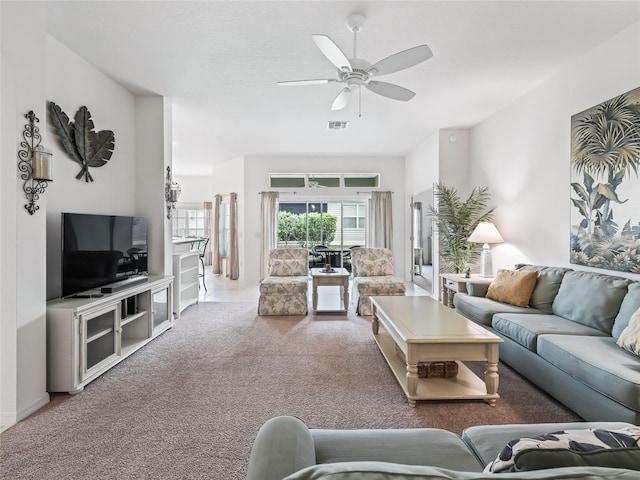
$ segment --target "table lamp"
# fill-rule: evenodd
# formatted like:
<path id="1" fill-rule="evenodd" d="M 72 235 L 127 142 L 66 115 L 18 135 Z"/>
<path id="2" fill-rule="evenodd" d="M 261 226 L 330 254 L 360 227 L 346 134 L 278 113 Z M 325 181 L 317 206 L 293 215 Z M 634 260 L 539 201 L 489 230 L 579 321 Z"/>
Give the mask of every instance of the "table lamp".
<path id="1" fill-rule="evenodd" d="M 475 243 L 484 243 L 481 255 L 481 266 L 480 277 L 492 277 L 493 275 L 492 259 L 489 244 L 494 243 L 502 243 L 504 240 L 493 223 L 487 222 L 480 222 L 469 237 L 467 241 Z"/>

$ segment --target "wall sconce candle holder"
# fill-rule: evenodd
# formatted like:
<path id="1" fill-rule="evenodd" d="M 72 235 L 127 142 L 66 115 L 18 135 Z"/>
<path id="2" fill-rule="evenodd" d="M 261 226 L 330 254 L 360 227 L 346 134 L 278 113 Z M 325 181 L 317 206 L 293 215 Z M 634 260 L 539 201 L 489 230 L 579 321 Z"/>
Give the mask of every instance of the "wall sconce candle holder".
<path id="1" fill-rule="evenodd" d="M 32 216 L 39 208 L 36 203 L 45 190 L 52 178 L 51 172 L 52 170 L 51 151 L 40 145 L 41 141 L 41 136 L 39 132 L 39 128 L 34 124 L 40 121 L 36 116 L 33 111 L 29 111 L 25 116 L 29 121 L 25 126 L 23 133 L 24 140 L 19 145 L 23 148 L 18 151 L 18 168 L 21 173 L 20 177 L 24 182 L 23 187 L 28 203 L 24 206 Z"/>
<path id="2" fill-rule="evenodd" d="M 165 187 L 165 200 L 167 204 L 167 218 L 171 220 L 171 214 L 174 209 L 177 202 L 181 193 L 181 189 L 178 183 L 172 180 L 171 167 L 167 165 L 167 171 Z"/>

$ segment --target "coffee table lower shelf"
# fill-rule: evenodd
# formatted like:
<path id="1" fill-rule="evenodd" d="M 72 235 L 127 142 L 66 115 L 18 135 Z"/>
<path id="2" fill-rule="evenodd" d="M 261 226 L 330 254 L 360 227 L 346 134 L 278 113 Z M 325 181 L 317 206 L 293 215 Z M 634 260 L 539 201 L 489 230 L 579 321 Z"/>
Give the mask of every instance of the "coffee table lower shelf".
<path id="1" fill-rule="evenodd" d="M 416 395 L 411 395 L 408 388 L 406 374 L 406 365 L 397 354 L 395 343 L 389 334 L 381 329 L 378 334 L 373 336 L 376 342 L 398 382 L 404 391 L 409 401 L 410 406 L 415 406 L 415 400 L 477 399 L 483 399 L 488 401 L 491 405 L 495 405 L 495 400 L 499 398 L 498 394 L 488 394 L 485 382 L 479 378 L 466 366 L 458 360 L 458 376 L 449 378 L 419 378 Z"/>

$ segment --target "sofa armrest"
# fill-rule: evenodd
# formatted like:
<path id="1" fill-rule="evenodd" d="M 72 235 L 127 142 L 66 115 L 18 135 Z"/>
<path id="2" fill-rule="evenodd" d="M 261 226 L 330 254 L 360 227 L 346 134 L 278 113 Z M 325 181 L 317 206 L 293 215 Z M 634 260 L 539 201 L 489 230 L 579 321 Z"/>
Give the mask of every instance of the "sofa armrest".
<path id="1" fill-rule="evenodd" d="M 305 424 L 300 419 L 290 416 L 279 416 L 269 420 L 259 429 L 251 452 L 246 480 L 280 480 L 300 470 L 316 463 L 314 443 L 310 432 Z"/>
<path id="2" fill-rule="evenodd" d="M 466 286 L 467 292 L 469 295 L 477 297 L 485 297 L 489 287 L 490 283 L 482 282 L 467 282 Z"/>

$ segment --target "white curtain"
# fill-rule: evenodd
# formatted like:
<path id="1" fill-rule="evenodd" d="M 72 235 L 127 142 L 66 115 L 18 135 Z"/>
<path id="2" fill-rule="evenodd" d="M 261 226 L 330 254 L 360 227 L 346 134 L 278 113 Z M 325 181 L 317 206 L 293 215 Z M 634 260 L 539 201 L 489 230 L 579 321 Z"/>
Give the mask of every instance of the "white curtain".
<path id="1" fill-rule="evenodd" d="M 385 192 L 373 192 L 369 204 L 369 232 L 368 230 L 369 239 L 368 246 L 375 248 L 387 248 L 391 249 L 392 239 L 392 192 L 389 191 Z"/>
<path id="2" fill-rule="evenodd" d="M 277 247 L 277 225 L 278 203 L 279 192 L 261 192 L 261 207 L 260 211 L 261 225 L 261 239 L 260 262 L 260 280 L 264 279 L 268 271 L 268 260 L 269 254 L 272 249 Z"/>
<path id="3" fill-rule="evenodd" d="M 221 239 L 220 238 L 220 219 L 221 209 L 222 195 L 218 194 L 215 197 L 215 203 L 213 224 L 211 230 L 213 242 L 212 252 L 213 252 L 212 266 L 213 273 L 218 275 L 222 273 L 222 266 L 220 248 Z"/>
<path id="4" fill-rule="evenodd" d="M 207 246 L 204 256 L 204 261 L 205 265 L 211 265 L 212 261 L 212 255 L 211 238 L 213 229 L 212 226 L 212 202 L 204 202 L 204 237 L 209 238 L 210 240 Z"/>
<path id="5" fill-rule="evenodd" d="M 230 222 L 229 255 L 228 260 L 229 264 L 228 269 L 228 275 L 231 280 L 237 280 L 239 277 L 239 256 L 238 251 L 237 204 L 237 194 L 232 192 L 230 195 Z"/>

